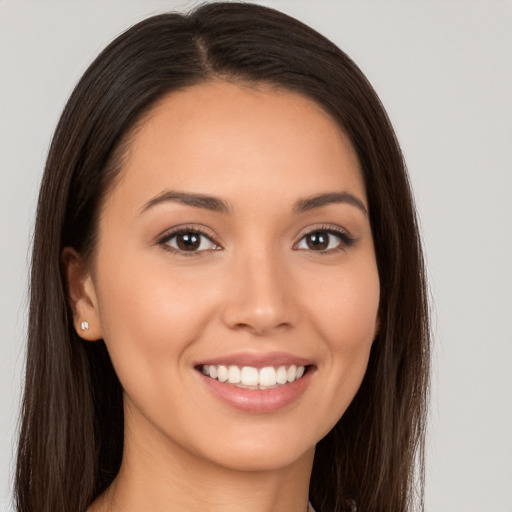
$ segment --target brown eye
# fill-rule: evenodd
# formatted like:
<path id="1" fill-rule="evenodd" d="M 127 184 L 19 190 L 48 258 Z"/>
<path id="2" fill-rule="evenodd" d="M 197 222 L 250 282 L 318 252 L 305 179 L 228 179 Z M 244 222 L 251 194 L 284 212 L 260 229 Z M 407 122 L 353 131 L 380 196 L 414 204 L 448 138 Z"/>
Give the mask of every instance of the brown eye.
<path id="1" fill-rule="evenodd" d="M 326 232 L 318 231 L 305 236 L 307 247 L 312 250 L 324 250 L 328 248 L 329 244 L 329 239 L 330 235 Z"/>
<path id="2" fill-rule="evenodd" d="M 346 232 L 338 228 L 331 228 L 317 229 L 303 235 L 296 248 L 302 250 L 307 250 L 320 253 L 324 252 L 329 253 L 333 253 L 340 250 L 343 250 L 353 245 L 355 240 Z"/>
<path id="3" fill-rule="evenodd" d="M 219 248 L 207 235 L 196 230 L 181 230 L 170 234 L 164 237 L 159 243 L 176 252 L 189 253 L 200 252 L 210 250 L 214 250 Z"/>
<path id="4" fill-rule="evenodd" d="M 177 246 L 180 250 L 189 251 L 193 251 L 199 248 L 201 243 L 200 236 L 194 233 L 185 233 L 176 235 L 176 242 Z"/>

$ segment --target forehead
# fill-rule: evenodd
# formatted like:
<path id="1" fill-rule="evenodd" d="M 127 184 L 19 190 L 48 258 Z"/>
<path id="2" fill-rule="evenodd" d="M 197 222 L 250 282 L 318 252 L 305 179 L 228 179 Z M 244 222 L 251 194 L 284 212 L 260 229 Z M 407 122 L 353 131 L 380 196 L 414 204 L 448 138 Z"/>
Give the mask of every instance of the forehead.
<path id="1" fill-rule="evenodd" d="M 298 93 L 262 85 L 254 86 L 224 82 L 208 82 L 171 93 L 162 99 L 141 121 L 129 141 L 128 148 L 116 188 L 128 187 L 139 194 L 154 195 L 167 188 L 192 190 L 199 193 L 238 197 L 245 191 L 258 192 L 270 198 L 279 190 L 284 202 L 290 194 L 290 202 L 298 195 L 309 195 L 334 189 L 349 189 L 365 200 L 364 184 L 357 156 L 348 137 L 330 115 L 316 102 Z"/>

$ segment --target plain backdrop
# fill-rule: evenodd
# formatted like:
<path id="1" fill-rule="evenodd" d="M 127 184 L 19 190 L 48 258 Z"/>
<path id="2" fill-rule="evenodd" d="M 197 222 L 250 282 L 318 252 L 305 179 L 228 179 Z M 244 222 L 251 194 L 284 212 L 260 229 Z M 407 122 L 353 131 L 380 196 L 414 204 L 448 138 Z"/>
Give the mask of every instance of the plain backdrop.
<path id="1" fill-rule="evenodd" d="M 512 5 L 511 1 L 348 1 L 276 0 L 265 2 L 303 20 L 333 40 L 355 60 L 376 88 L 393 122 L 406 157 L 421 218 L 432 297 L 434 342 L 431 414 L 427 452 L 426 510 L 434 512 L 512 512 L 512 113 Z M 121 31 L 148 15 L 171 9 L 187 9 L 195 2 L 144 0 L 64 0 L 58 1 L 0 0 L 0 497 L 0 510 L 10 510 L 13 462 L 22 375 L 27 314 L 26 294 L 30 244 L 38 187 L 51 136 L 65 102 L 77 80 L 98 52 Z"/>

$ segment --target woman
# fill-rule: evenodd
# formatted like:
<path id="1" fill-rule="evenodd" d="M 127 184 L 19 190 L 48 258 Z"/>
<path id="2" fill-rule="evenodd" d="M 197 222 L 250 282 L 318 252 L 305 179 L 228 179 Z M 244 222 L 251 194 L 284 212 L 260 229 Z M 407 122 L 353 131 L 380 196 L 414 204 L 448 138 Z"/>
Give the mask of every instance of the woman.
<path id="1" fill-rule="evenodd" d="M 308 505 L 318 511 L 406 511 L 416 491 L 421 494 L 429 341 L 424 271 L 413 204 L 402 156 L 387 116 L 367 80 L 347 56 L 318 33 L 276 10 L 248 4 L 221 3 L 202 6 L 188 15 L 164 14 L 140 22 L 110 44 L 84 74 L 67 104 L 52 143 L 41 188 L 34 239 L 27 372 L 18 457 L 16 488 L 19 511 L 196 510 L 306 511 Z M 415 481 L 414 462 L 420 473 Z"/>

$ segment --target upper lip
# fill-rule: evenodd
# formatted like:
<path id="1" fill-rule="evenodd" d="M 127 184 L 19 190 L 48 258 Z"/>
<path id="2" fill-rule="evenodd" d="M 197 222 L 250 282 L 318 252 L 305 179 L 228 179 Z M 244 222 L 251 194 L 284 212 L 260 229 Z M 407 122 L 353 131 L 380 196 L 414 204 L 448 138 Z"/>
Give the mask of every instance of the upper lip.
<path id="1" fill-rule="evenodd" d="M 217 366 L 219 365 L 249 366 L 258 368 L 262 368 L 266 366 L 289 366 L 293 365 L 300 366 L 307 366 L 313 364 L 311 360 L 290 353 L 280 352 L 256 353 L 246 352 L 234 353 L 200 361 L 196 366 L 209 365 Z"/>

